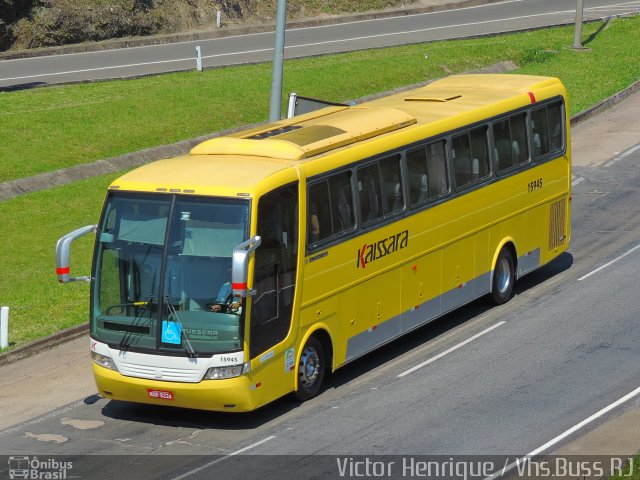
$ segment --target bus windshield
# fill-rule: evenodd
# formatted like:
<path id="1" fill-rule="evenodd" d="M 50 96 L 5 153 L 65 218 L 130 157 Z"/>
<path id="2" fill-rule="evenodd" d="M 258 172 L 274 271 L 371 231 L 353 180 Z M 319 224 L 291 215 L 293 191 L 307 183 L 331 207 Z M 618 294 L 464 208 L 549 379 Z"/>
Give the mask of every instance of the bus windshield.
<path id="1" fill-rule="evenodd" d="M 111 193 L 107 200 L 98 233 L 92 297 L 91 331 L 92 337 L 118 349 L 203 356 L 242 349 L 242 327 L 244 315 L 241 299 L 233 297 L 231 287 L 231 258 L 234 247 L 248 238 L 249 202 L 231 199 L 124 193 Z"/>

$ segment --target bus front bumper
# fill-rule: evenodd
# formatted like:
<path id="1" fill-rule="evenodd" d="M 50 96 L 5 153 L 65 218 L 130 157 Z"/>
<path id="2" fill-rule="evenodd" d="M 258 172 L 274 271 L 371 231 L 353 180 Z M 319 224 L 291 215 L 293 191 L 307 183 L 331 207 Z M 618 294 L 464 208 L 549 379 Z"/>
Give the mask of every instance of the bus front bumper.
<path id="1" fill-rule="evenodd" d="M 159 381 L 125 376 L 115 371 L 105 368 L 94 363 L 93 368 L 94 376 L 99 393 L 103 397 L 109 399 L 149 404 L 213 411 L 227 411 L 238 412 L 254 410 L 258 406 L 255 402 L 252 393 L 252 383 L 250 377 L 243 375 L 233 378 L 221 380 L 204 380 L 198 383 L 188 383 Z"/>

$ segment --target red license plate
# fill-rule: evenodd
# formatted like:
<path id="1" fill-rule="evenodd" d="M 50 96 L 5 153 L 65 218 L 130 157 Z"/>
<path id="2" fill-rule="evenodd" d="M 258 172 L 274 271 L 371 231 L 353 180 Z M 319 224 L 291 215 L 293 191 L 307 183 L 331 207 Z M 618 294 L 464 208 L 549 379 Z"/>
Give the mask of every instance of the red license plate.
<path id="1" fill-rule="evenodd" d="M 165 400 L 172 400 L 174 399 L 173 392 L 169 391 L 148 389 L 148 396 L 149 398 Z"/>

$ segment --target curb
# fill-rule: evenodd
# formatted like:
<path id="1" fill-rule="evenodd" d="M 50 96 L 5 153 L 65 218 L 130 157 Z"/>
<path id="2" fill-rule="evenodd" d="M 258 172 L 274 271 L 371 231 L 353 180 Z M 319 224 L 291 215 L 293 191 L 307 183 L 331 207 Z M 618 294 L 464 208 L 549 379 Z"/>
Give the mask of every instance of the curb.
<path id="1" fill-rule="evenodd" d="M 25 358 L 30 357 L 61 344 L 83 336 L 89 333 L 89 324 L 88 322 L 58 332 L 42 339 L 32 342 L 0 355 L 0 368 Z"/>
<path id="2" fill-rule="evenodd" d="M 45 47 L 36 49 L 0 52 L 0 60 L 11 60 L 64 54 L 93 52 L 132 47 L 137 47 L 222 38 L 258 33 L 274 32 L 275 21 L 263 24 L 235 25 L 211 31 L 199 31 L 188 33 L 180 33 L 142 37 L 131 37 L 63 46 Z M 353 22 L 387 18 L 397 16 L 405 16 L 478 6 L 493 3 L 498 3 L 504 0 L 453 0 L 449 2 L 436 5 L 400 8 L 341 16 L 295 20 L 287 22 L 287 30 L 339 24 Z"/>
<path id="3" fill-rule="evenodd" d="M 588 119 L 593 117 L 623 101 L 631 95 L 640 90 L 640 79 L 630 86 L 623 90 L 598 103 L 597 104 L 582 111 L 573 116 L 570 123 L 572 127 L 577 125 Z"/>
<path id="4" fill-rule="evenodd" d="M 121 164 L 129 167 L 134 166 L 133 162 L 145 163 L 167 157 L 154 158 L 153 154 L 161 151 L 165 152 L 182 152 L 202 141 L 264 124 L 268 122 L 263 122 L 256 124 L 235 128 L 161 147 L 153 148 L 111 159 L 81 166 L 85 168 L 86 178 L 107 172 L 97 172 L 96 164 L 100 163 L 111 167 L 99 167 L 108 168 Z M 84 335 L 89 332 L 89 323 L 84 323 L 77 326 L 69 328 L 39 340 L 30 343 L 0 355 L 0 367 L 34 355 L 40 352 Z M 572 117 L 570 122 L 572 127 L 614 106 L 640 90 L 640 79 L 630 86 L 593 106 L 580 112 Z M 379 93 L 356 99 L 354 103 L 361 103 L 427 84 L 435 80 L 430 80 L 417 84 L 401 87 L 390 91 Z M 37 177 L 44 177 L 51 174 L 54 180 L 61 171 L 45 173 Z M 4 200 L 3 195 L 3 186 L 10 182 L 0 185 L 0 202 Z M 506 72 L 510 65 L 496 64 Z M 12 196 L 30 192 L 23 191 Z M 65 171 L 76 170 L 76 166 Z M 496 68 L 495 65 L 483 70 L 485 71 L 489 68 Z M 49 188 L 55 185 L 47 184 Z M 70 183 L 71 180 L 61 183 Z"/>

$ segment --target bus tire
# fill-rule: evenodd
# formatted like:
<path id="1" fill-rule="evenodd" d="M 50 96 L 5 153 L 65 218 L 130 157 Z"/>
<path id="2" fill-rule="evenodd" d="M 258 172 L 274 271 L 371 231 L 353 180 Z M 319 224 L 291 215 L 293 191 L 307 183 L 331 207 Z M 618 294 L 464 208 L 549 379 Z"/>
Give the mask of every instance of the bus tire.
<path id="1" fill-rule="evenodd" d="M 298 387 L 295 394 L 298 400 L 305 401 L 314 397 L 319 393 L 324 378 L 326 366 L 326 361 L 324 349 L 321 342 L 316 337 L 311 336 L 307 341 L 301 353 L 298 368 Z"/>
<path id="2" fill-rule="evenodd" d="M 515 260 L 511 249 L 505 246 L 500 252 L 497 259 L 493 274 L 492 283 L 492 288 L 490 296 L 491 301 L 497 305 L 503 304 L 510 300 L 513 295 L 515 282 Z"/>

